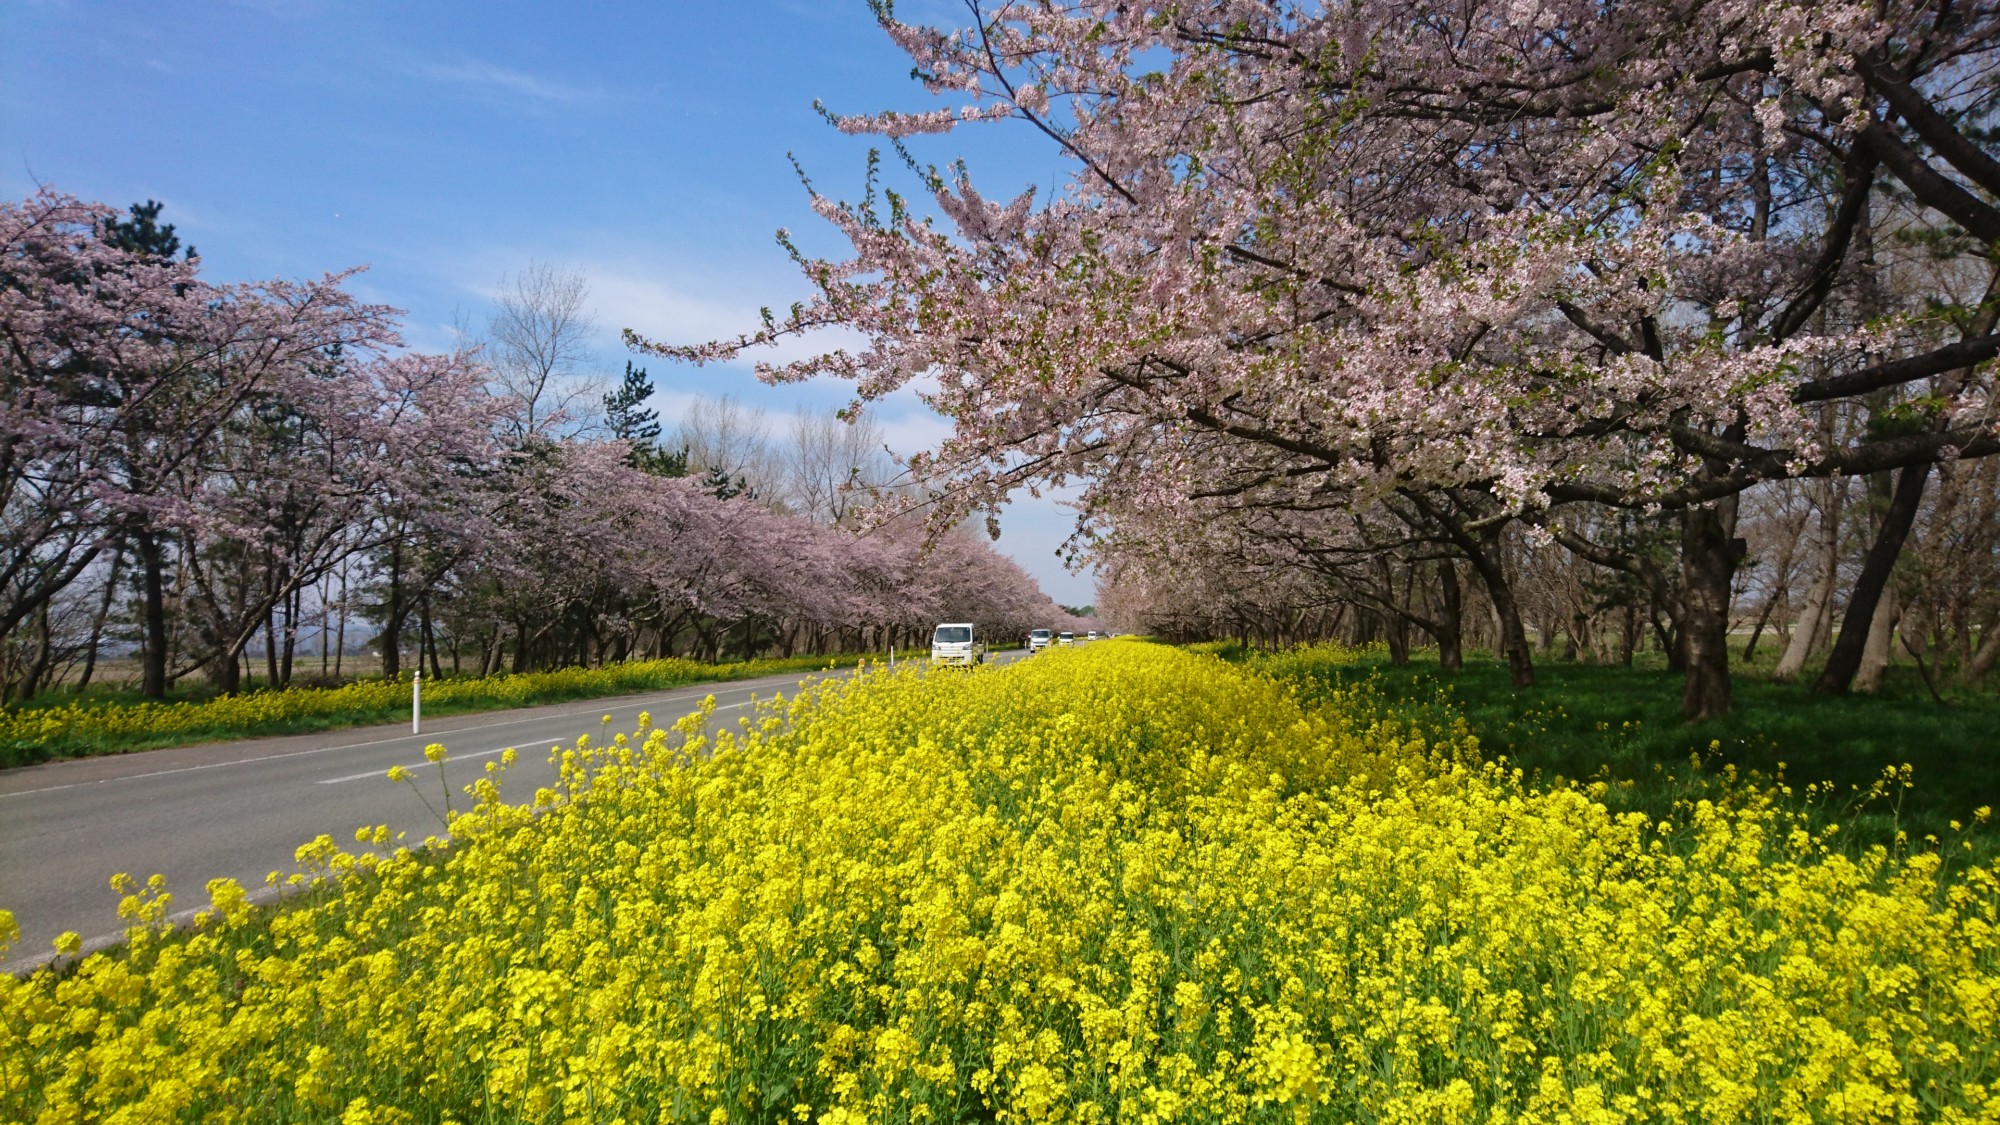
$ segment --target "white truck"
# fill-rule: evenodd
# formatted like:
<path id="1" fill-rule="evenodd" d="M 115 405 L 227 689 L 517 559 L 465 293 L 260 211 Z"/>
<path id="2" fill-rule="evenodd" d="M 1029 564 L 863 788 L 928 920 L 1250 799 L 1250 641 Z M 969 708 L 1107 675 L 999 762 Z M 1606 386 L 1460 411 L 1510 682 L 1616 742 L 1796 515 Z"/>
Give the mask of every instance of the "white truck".
<path id="1" fill-rule="evenodd" d="M 1027 648 L 1030 655 L 1037 653 L 1052 645 L 1054 638 L 1053 632 L 1048 629 L 1034 629 L 1027 636 Z"/>
<path id="2" fill-rule="evenodd" d="M 931 664 L 936 665 L 970 667 L 986 662 L 986 644 L 978 640 L 974 623 L 943 623 L 935 628 L 931 646 Z"/>

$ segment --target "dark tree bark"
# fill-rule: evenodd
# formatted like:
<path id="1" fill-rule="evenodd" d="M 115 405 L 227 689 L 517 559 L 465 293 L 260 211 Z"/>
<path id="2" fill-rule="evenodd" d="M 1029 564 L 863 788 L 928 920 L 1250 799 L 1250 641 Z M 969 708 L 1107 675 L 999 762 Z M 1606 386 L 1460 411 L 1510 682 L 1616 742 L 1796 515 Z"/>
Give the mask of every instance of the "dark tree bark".
<path id="1" fill-rule="evenodd" d="M 296 645 L 302 607 L 303 589 L 294 589 L 284 601 L 281 635 L 282 644 L 278 686 L 288 686 L 293 676 Z"/>
<path id="2" fill-rule="evenodd" d="M 36 649 L 20 682 L 18 698 L 22 701 L 30 699 L 41 691 L 45 679 L 53 662 L 53 640 L 50 621 L 49 603 L 44 601 L 34 615 L 36 626 Z"/>
<path id="3" fill-rule="evenodd" d="M 277 641 L 276 606 L 268 606 L 265 611 L 264 620 L 265 646 L 265 658 L 267 674 L 267 686 L 274 688 L 280 684 L 279 654 Z"/>
<path id="4" fill-rule="evenodd" d="M 433 621 L 427 594 L 422 600 L 420 610 L 421 639 L 420 643 L 424 654 L 428 659 L 432 679 L 442 679 L 443 675 L 437 651 Z"/>
<path id="5" fill-rule="evenodd" d="M 388 597 L 384 607 L 384 625 L 380 637 L 382 649 L 382 671 L 384 678 L 394 679 L 400 676 L 400 632 L 409 609 L 404 600 L 402 566 L 402 545 L 399 539 L 391 543 L 388 571 L 389 585 Z"/>
<path id="6" fill-rule="evenodd" d="M 211 664 L 211 675 L 219 691 L 226 695 L 234 695 L 242 689 L 242 673 L 240 660 L 241 648 L 237 647 L 226 647 L 216 655 Z"/>
<path id="7" fill-rule="evenodd" d="M 1813 695 L 1846 695 L 1861 664 L 1871 622 L 1919 509 L 1930 470 L 1929 463 L 1907 467 L 1900 472 L 1886 512 L 1867 555 L 1842 620 L 1840 632 L 1822 672 L 1812 687 Z"/>
<path id="8" fill-rule="evenodd" d="M 1519 688 L 1532 686 L 1536 683 L 1532 656 L 1519 610 L 1498 549 L 1498 530 L 1482 537 L 1481 549 L 1471 554 L 1470 561 L 1486 588 L 1498 619 L 1501 651 L 1508 663 L 1512 686 Z"/>
<path id="9" fill-rule="evenodd" d="M 1732 708 L 1728 644 L 1728 613 L 1733 576 L 1748 548 L 1744 540 L 1733 536 L 1734 501 L 1727 501 L 1712 507 L 1686 509 L 1682 515 L 1682 555 L 1684 586 L 1682 637 L 1686 659 L 1682 717 L 1690 721 L 1727 715 Z"/>
<path id="10" fill-rule="evenodd" d="M 1440 665 L 1444 670 L 1456 672 L 1463 668 L 1463 634 L 1462 595 L 1454 561 L 1445 558 L 1438 563 L 1441 596 L 1434 637 L 1438 641 Z"/>
<path id="11" fill-rule="evenodd" d="M 1389 650 L 1391 666 L 1406 667 L 1410 661 L 1410 649 L 1407 625 L 1402 619 L 1392 615 L 1385 615 L 1382 621 L 1382 632 Z"/>
<path id="12" fill-rule="evenodd" d="M 141 692 L 146 698 L 163 699 L 167 689 L 168 641 L 164 599 L 164 553 L 157 535 L 153 531 L 141 529 L 133 534 L 142 577 L 141 588 L 142 648 L 143 658 Z"/>
<path id="13" fill-rule="evenodd" d="M 1506 570 L 1501 545 L 1502 524 L 1491 523 L 1475 531 L 1443 507 L 1417 491 L 1406 496 L 1424 515 L 1442 529 L 1447 539 L 1463 552 L 1487 591 L 1499 634 L 1499 650 L 1508 663 L 1512 685 L 1517 688 L 1533 686 L 1535 681 L 1532 657 L 1517 603 Z"/>

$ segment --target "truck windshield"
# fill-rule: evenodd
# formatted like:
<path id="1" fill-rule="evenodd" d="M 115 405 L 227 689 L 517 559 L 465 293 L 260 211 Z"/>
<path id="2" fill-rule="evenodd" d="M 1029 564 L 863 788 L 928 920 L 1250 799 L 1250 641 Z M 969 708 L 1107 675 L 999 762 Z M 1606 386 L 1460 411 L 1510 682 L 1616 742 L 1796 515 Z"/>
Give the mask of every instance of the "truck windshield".
<path id="1" fill-rule="evenodd" d="M 1031 632 L 1031 636 L 1035 639 L 1045 640 L 1050 638 L 1051 634 L 1049 630 L 1042 630 L 1038 629 Z"/>
<path id="2" fill-rule="evenodd" d="M 972 640 L 972 629 L 968 626 L 940 626 L 936 629 L 933 644 L 950 644 L 965 643 Z"/>

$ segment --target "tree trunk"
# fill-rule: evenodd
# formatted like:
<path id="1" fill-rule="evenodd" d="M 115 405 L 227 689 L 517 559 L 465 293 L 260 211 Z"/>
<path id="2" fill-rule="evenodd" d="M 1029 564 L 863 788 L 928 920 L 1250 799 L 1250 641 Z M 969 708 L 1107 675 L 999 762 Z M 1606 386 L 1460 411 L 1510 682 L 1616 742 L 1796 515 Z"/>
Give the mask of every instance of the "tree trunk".
<path id="1" fill-rule="evenodd" d="M 121 542 L 114 549 L 109 571 L 100 605 L 93 619 L 83 666 L 76 689 L 79 693 L 87 689 L 93 677 L 106 622 L 115 597 L 118 576 L 124 557 L 123 546 Z"/>
<path id="2" fill-rule="evenodd" d="M 342 561 L 338 619 L 335 640 L 333 674 L 337 680 L 341 677 L 344 657 L 345 635 L 348 613 L 348 569 L 347 560 Z"/>
<path id="3" fill-rule="evenodd" d="M 384 607 L 384 627 L 379 638 L 381 646 L 382 674 L 385 679 L 395 679 L 400 677 L 400 630 L 408 610 L 404 605 L 401 569 L 402 543 L 398 540 L 391 544 L 389 563 L 389 586 L 388 599 Z"/>
<path id="4" fill-rule="evenodd" d="M 22 679 L 18 698 L 24 702 L 39 693 L 53 661 L 53 641 L 50 620 L 49 602 L 45 599 L 35 613 L 37 639 L 35 653 Z"/>
<path id="5" fill-rule="evenodd" d="M 1440 668 L 1449 671 L 1460 671 L 1463 666 L 1463 635 L 1462 594 L 1454 561 L 1444 558 L 1438 565 L 1441 594 L 1436 633 L 1439 649 Z"/>
<path id="6" fill-rule="evenodd" d="M 213 659 L 211 666 L 211 675 L 219 692 L 225 695 L 233 695 L 240 691 L 242 683 L 239 658 L 240 650 L 236 648 L 226 648 Z"/>
<path id="7" fill-rule="evenodd" d="M 142 650 L 143 656 L 141 694 L 152 699 L 164 698 L 167 690 L 168 643 L 164 598 L 163 553 L 157 536 L 149 530 L 139 530 L 133 537 L 142 572 Z"/>
<path id="8" fill-rule="evenodd" d="M 1734 501 L 1723 501 L 1711 507 L 1686 509 L 1682 514 L 1682 558 L 1684 589 L 1682 640 L 1686 658 L 1682 718 L 1691 721 L 1727 715 L 1732 708 L 1728 646 L 1729 606 L 1732 580 L 1748 545 L 1733 536 Z"/>
<path id="9" fill-rule="evenodd" d="M 1862 658 L 1851 686 L 1853 691 L 1871 695 L 1880 690 L 1885 674 L 1893 659 L 1893 641 L 1897 626 L 1902 616 L 1902 607 L 1896 591 L 1892 586 L 1880 598 L 1870 616 L 1868 636 L 1862 652 Z"/>
<path id="10" fill-rule="evenodd" d="M 1962 664 L 1959 676 L 1962 683 L 1972 685 L 1979 683 L 2000 660 L 2000 615 L 1996 615 L 1986 623 L 1977 648 L 1968 660 Z"/>
<path id="11" fill-rule="evenodd" d="M 422 600 L 420 609 L 421 643 L 423 653 L 428 659 L 432 680 L 442 680 L 443 674 L 437 652 L 433 622 L 427 596 Z"/>
<path id="12" fill-rule="evenodd" d="M 1512 685 L 1517 688 L 1534 686 L 1535 678 L 1531 653 L 1519 610 L 1499 550 L 1499 533 L 1496 528 L 1480 536 L 1479 550 L 1470 553 L 1470 561 L 1486 587 L 1495 617 L 1501 653 L 1508 662 Z"/>
<path id="13" fill-rule="evenodd" d="M 320 674 L 323 678 L 328 674 L 330 657 L 330 607 L 327 595 L 330 590 L 324 585 L 315 592 L 320 602 L 320 647 L 321 665 Z"/>
<path id="14" fill-rule="evenodd" d="M 267 686 L 274 688 L 278 686 L 280 670 L 276 620 L 277 615 L 275 606 L 268 606 L 264 613 L 265 657 L 267 673 Z"/>
<path id="15" fill-rule="evenodd" d="M 295 651 L 302 607 L 303 587 L 293 589 L 285 601 L 283 620 L 279 686 L 288 686 L 293 675 Z"/>
<path id="16" fill-rule="evenodd" d="M 1829 480 L 1824 483 L 1819 536 L 1819 575 L 1811 589 L 1794 631 L 1773 672 L 1774 678 L 1782 681 L 1795 678 L 1830 626 L 1833 595 L 1838 582 L 1840 517 L 1845 491 L 1840 482 Z"/>
<path id="17" fill-rule="evenodd" d="M 1778 604 L 1778 598 L 1774 595 L 1769 597 L 1754 626 L 1751 638 L 1747 643 L 1742 657 L 1743 662 L 1747 664 L 1752 661 L 1759 641 Z"/>
<path id="18" fill-rule="evenodd" d="M 1877 605 L 1881 600 L 1907 536 L 1915 520 L 1931 466 L 1924 464 L 1902 469 L 1880 527 L 1866 557 L 1842 621 L 1841 630 L 1824 670 L 1812 687 L 1813 695 L 1847 694 L 1860 667 Z"/>

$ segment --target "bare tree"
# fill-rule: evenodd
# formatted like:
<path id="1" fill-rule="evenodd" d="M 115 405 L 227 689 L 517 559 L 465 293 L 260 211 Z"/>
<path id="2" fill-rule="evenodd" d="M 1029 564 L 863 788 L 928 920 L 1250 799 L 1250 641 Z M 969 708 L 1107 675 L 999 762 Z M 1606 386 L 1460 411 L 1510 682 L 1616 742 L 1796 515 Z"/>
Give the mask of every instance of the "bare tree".
<path id="1" fill-rule="evenodd" d="M 690 474 L 709 476 L 718 486 L 726 485 L 732 490 L 749 492 L 768 502 L 780 501 L 785 477 L 772 452 L 768 419 L 762 408 L 747 408 L 728 395 L 715 398 L 698 397 L 690 404 L 665 447 L 686 452 Z"/>
<path id="2" fill-rule="evenodd" d="M 500 386 L 521 404 L 511 424 L 518 440 L 539 434 L 574 436 L 587 433 L 596 422 L 596 409 L 604 390 L 603 381 L 586 374 L 591 355 L 590 338 L 595 326 L 586 309 L 589 287 L 583 273 L 535 262 L 510 279 L 504 279 L 498 308 L 489 322 L 487 359 Z"/>
<path id="3" fill-rule="evenodd" d="M 789 506 L 796 512 L 819 523 L 837 525 L 847 523 L 854 511 L 868 503 L 869 491 L 886 485 L 896 471 L 885 449 L 882 427 L 866 413 L 849 422 L 829 414 L 800 410 L 792 419 L 790 447 L 783 452 Z"/>

